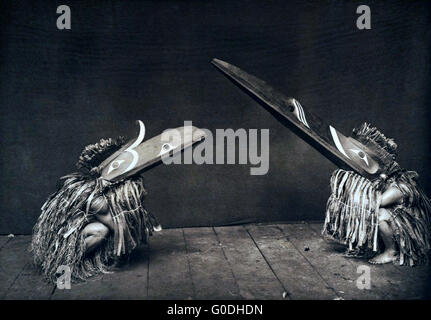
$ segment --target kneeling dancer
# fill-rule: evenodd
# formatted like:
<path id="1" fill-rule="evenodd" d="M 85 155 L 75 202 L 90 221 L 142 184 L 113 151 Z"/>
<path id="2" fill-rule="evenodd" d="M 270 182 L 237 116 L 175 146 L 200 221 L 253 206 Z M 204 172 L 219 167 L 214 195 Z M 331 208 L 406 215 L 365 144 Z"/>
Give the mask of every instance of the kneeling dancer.
<path id="1" fill-rule="evenodd" d="M 431 202 L 417 184 L 418 173 L 411 171 L 407 171 L 403 169 L 395 162 L 397 145 L 393 140 L 386 137 L 378 130 L 365 123 L 359 129 L 353 130 L 353 137 L 367 148 L 368 154 L 372 154 L 384 163 L 383 172 L 375 180 L 370 180 L 352 171 L 336 170 L 331 176 L 331 193 L 327 205 L 326 216 L 323 233 L 328 236 L 348 246 L 347 255 L 355 257 L 375 255 L 369 262 L 375 264 L 383 264 L 399 260 L 400 265 L 415 265 L 428 263 L 431 241 L 430 226 Z M 374 161 L 363 152 L 359 156 L 366 162 Z"/>
<path id="2" fill-rule="evenodd" d="M 56 272 L 60 266 L 70 267 L 72 280 L 82 280 L 90 276 L 108 271 L 109 267 L 140 245 L 146 243 L 152 232 L 162 230 L 157 219 L 144 208 L 145 189 L 143 177 L 138 173 L 143 169 L 157 162 L 164 156 L 171 156 L 205 137 L 205 132 L 192 126 L 173 129 L 177 135 L 165 135 L 180 137 L 174 141 L 164 142 L 161 135 L 152 138 L 143 143 L 145 132 L 145 125 L 139 120 L 140 130 L 138 138 L 125 143 L 124 138 L 112 139 L 102 139 L 97 143 L 87 146 L 82 152 L 77 163 L 78 172 L 70 174 L 61 178 L 61 185 L 57 192 L 51 195 L 42 207 L 42 212 L 34 228 L 31 247 L 36 265 L 49 280 L 56 282 Z"/>

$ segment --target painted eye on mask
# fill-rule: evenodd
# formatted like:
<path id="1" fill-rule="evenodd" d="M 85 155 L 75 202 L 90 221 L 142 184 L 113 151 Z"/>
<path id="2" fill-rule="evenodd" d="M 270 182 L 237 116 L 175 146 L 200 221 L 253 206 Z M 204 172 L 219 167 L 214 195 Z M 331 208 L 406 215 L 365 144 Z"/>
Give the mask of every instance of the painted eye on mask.
<path id="1" fill-rule="evenodd" d="M 366 153 L 359 149 L 355 149 L 351 148 L 350 151 L 352 151 L 354 153 L 361 159 L 365 162 L 368 167 L 369 165 L 369 163 L 368 158 Z"/>
<path id="2" fill-rule="evenodd" d="M 161 148 L 161 150 L 159 154 L 160 155 L 162 155 L 170 151 L 175 148 L 170 144 L 168 143 L 164 143 Z"/>
<path id="3" fill-rule="evenodd" d="M 117 169 L 118 169 L 125 160 L 116 160 L 112 162 L 108 170 L 108 174 Z"/>

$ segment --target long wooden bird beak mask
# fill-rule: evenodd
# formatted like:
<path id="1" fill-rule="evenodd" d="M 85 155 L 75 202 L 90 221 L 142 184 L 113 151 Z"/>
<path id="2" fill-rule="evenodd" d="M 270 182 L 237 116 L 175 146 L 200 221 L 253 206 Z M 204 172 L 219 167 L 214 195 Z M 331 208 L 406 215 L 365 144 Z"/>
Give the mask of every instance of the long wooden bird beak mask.
<path id="1" fill-rule="evenodd" d="M 388 175 L 400 169 L 395 160 L 396 145 L 394 141 L 385 137 L 380 131 L 366 124 L 353 132 L 355 138 L 345 136 L 330 125 L 326 124 L 316 116 L 305 110 L 295 98 L 287 97 L 273 89 L 263 81 L 228 63 L 214 58 L 211 63 L 237 85 L 258 101 L 284 119 L 283 123 L 298 135 L 339 167 L 349 170 L 353 170 L 370 179 L 377 178 L 381 175 Z"/>
<path id="2" fill-rule="evenodd" d="M 161 160 L 164 156 L 172 156 L 176 154 L 198 142 L 203 140 L 206 136 L 204 131 L 193 126 L 186 126 L 167 130 L 169 131 L 176 130 L 175 134 L 170 134 L 166 130 L 164 133 L 147 140 L 143 142 L 145 134 L 145 127 L 143 122 L 138 119 L 139 129 L 139 133 L 137 138 L 131 140 L 120 149 L 102 162 L 98 168 L 102 179 L 112 182 L 118 181 L 131 176 Z M 163 137 L 177 137 L 168 141 L 164 141 Z"/>

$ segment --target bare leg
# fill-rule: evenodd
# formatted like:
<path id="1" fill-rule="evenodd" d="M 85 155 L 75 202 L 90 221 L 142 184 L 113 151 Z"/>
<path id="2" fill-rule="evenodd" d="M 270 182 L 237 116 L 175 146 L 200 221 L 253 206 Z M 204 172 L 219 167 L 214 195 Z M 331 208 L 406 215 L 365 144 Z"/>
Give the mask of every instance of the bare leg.
<path id="1" fill-rule="evenodd" d="M 383 264 L 395 261 L 397 258 L 397 251 L 395 247 L 395 244 L 392 237 L 393 235 L 393 231 L 390 226 L 388 222 L 390 218 L 390 215 L 386 209 L 382 208 L 379 211 L 379 233 L 384 243 L 385 248 L 384 252 L 378 255 L 369 261 L 372 264 Z"/>
<path id="2" fill-rule="evenodd" d="M 110 232 L 115 232 L 115 224 L 110 213 L 108 209 L 104 210 L 100 210 L 95 216 L 95 217 L 99 222 L 100 223 L 107 227 Z M 111 270 L 113 271 L 121 267 L 129 262 L 129 257 L 130 256 L 126 255 L 122 257 L 124 258 L 116 257 L 116 258 L 113 265 L 111 266 Z"/>
<path id="3" fill-rule="evenodd" d="M 99 222 L 95 222 L 88 224 L 83 230 L 84 238 L 85 236 L 86 253 L 88 253 L 92 251 L 98 247 L 106 238 L 109 232 L 109 228 L 103 224 Z"/>

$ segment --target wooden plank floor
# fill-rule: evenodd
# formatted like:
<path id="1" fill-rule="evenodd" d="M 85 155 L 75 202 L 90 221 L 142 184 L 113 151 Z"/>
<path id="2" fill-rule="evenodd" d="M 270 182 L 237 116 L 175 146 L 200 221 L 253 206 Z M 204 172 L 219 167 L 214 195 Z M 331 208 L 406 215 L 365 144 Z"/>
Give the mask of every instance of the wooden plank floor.
<path id="1" fill-rule="evenodd" d="M 168 229 L 154 235 L 150 240 L 150 244 L 133 252 L 128 264 L 112 273 L 97 276 L 83 283 L 73 284 L 70 290 L 58 290 L 55 285 L 46 283 L 33 267 L 28 249 L 30 236 L 0 237 L 0 299 L 210 299 L 330 299 L 429 299 L 431 280 L 429 267 L 401 267 L 390 264 L 378 266 L 370 265 L 362 260 L 345 258 L 341 246 L 325 241 L 320 235 L 321 223 L 300 223 L 295 224 L 255 224 L 242 226 Z M 363 266 L 370 268 L 371 289 L 360 290 L 356 285 L 361 274 L 357 271 Z"/>

